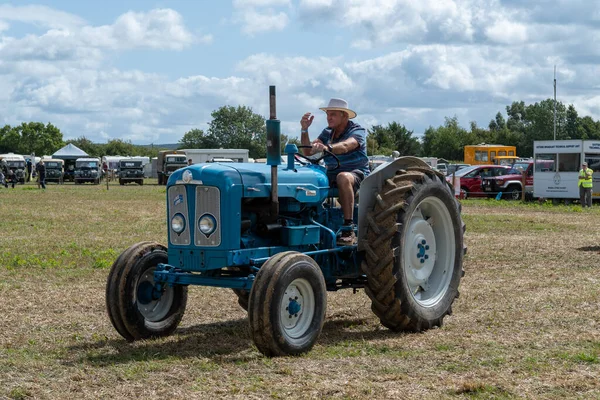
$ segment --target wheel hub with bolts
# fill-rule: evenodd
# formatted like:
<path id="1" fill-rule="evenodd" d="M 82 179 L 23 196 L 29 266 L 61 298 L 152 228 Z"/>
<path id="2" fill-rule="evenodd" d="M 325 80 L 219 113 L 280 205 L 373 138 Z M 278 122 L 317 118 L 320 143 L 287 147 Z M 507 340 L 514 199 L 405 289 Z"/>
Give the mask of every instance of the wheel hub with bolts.
<path id="1" fill-rule="evenodd" d="M 411 287 L 416 287 L 426 291 L 428 284 L 428 280 L 434 268 L 436 256 L 436 244 L 435 235 L 432 227 L 433 219 L 424 220 L 419 211 L 419 216 L 413 219 L 409 228 L 406 243 L 405 252 L 406 256 L 405 260 L 407 273 L 407 278 Z"/>
<path id="2" fill-rule="evenodd" d="M 137 288 L 137 297 L 138 309 L 143 316 L 148 320 L 154 322 L 162 320 L 168 313 L 171 307 L 174 295 L 173 288 L 165 287 L 164 290 L 159 290 L 154 283 L 154 272 L 155 268 L 150 268 L 140 278 Z"/>
<path id="3" fill-rule="evenodd" d="M 297 287 L 292 283 L 285 291 L 282 301 L 282 312 L 281 319 L 285 328 L 290 329 L 294 328 L 297 324 L 302 315 L 304 299 Z"/>

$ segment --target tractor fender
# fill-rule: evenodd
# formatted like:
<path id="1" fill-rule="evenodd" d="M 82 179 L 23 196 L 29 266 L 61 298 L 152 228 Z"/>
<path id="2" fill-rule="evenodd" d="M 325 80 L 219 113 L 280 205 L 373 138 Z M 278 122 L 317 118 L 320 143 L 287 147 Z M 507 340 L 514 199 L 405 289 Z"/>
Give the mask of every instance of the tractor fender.
<path id="1" fill-rule="evenodd" d="M 416 167 L 431 168 L 427 163 L 417 157 L 409 156 L 405 156 L 383 164 L 378 167 L 367 176 L 361 183 L 359 192 L 358 213 L 358 250 L 364 250 L 362 247 L 365 237 L 367 221 L 367 215 L 368 211 L 373 209 L 376 201 L 376 196 L 381 192 L 386 180 L 394 176 L 399 169 L 406 169 L 410 167 Z"/>

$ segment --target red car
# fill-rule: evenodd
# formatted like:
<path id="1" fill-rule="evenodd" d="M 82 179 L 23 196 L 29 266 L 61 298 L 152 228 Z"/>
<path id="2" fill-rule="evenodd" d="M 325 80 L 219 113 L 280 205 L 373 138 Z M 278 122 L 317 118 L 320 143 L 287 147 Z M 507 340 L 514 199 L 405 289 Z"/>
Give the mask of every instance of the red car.
<path id="1" fill-rule="evenodd" d="M 475 165 L 456 171 L 454 175 L 447 176 L 446 178 L 449 183 L 453 183 L 451 178 L 454 176 L 460 183 L 461 198 L 476 197 L 487 197 L 489 193 L 484 193 L 482 189 L 482 178 L 499 176 L 507 174 L 510 170 L 510 166 L 488 165 Z"/>

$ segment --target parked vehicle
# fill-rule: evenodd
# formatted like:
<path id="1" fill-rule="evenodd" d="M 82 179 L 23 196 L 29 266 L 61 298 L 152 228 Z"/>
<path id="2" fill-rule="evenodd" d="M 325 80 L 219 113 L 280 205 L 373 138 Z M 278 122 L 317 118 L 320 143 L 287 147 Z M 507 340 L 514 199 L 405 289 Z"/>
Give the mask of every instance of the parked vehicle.
<path id="1" fill-rule="evenodd" d="M 42 161 L 46 169 L 46 182 L 55 182 L 58 184 L 64 184 L 64 160 L 60 159 L 44 159 Z"/>
<path id="2" fill-rule="evenodd" d="M 96 185 L 100 183 L 101 176 L 100 159 L 98 158 L 78 158 L 75 163 L 74 176 L 74 184 L 81 184 L 86 182 L 90 182 Z"/>
<path id="3" fill-rule="evenodd" d="M 461 169 L 466 168 L 472 166 L 469 164 L 463 164 L 457 163 L 455 164 L 447 164 L 447 168 L 446 175 L 451 175 L 455 172 Z"/>
<path id="4" fill-rule="evenodd" d="M 476 197 L 486 197 L 489 195 L 483 191 L 482 186 L 483 177 L 496 177 L 507 173 L 511 168 L 507 166 L 485 165 L 475 165 L 460 170 L 451 175 L 447 176 L 446 180 L 454 185 L 460 185 L 461 198 Z M 455 182 L 451 182 L 454 176 Z"/>
<path id="5" fill-rule="evenodd" d="M 464 147 L 464 162 L 473 165 L 487 165 L 495 163 L 495 159 L 499 156 L 516 156 L 516 146 L 509 146 L 494 144 L 480 144 L 478 145 L 468 145 Z"/>
<path id="6" fill-rule="evenodd" d="M 187 157 L 184 151 L 180 150 L 164 150 L 158 152 L 157 165 L 158 185 L 166 185 L 169 177 L 175 171 L 179 169 L 187 166 Z"/>
<path id="7" fill-rule="evenodd" d="M 526 196 L 531 196 L 533 189 L 533 161 L 523 162 L 514 163 L 506 174 L 488 177 L 484 177 L 482 181 L 482 189 L 488 196 L 493 197 L 497 196 L 498 193 L 502 192 L 504 198 L 515 200 L 520 200 L 522 196 L 523 186 L 522 180 L 523 178 L 523 172 L 525 172 L 526 178 L 525 186 Z"/>
<path id="8" fill-rule="evenodd" d="M 9 170 L 13 171 L 10 179 L 17 183 L 25 184 L 27 173 L 26 163 L 25 158 L 21 155 L 10 153 L 6 154 L 0 155 L 7 164 Z M 9 174 L 7 174 L 7 179 Z"/>
<path id="9" fill-rule="evenodd" d="M 119 180 L 120 185 L 131 182 L 143 185 L 144 178 L 143 163 L 141 160 L 130 160 L 126 159 L 119 162 L 118 172 Z"/>
<path id="10" fill-rule="evenodd" d="M 394 160 L 394 158 L 390 156 L 382 155 L 373 155 L 368 157 L 369 161 L 369 167 L 370 171 L 373 171 L 378 167 L 389 162 Z"/>
<path id="11" fill-rule="evenodd" d="M 447 175 L 448 169 L 448 164 L 444 163 L 438 163 L 437 166 L 437 170 L 444 174 L 445 175 Z"/>
<path id="12" fill-rule="evenodd" d="M 493 159 L 494 166 L 495 165 L 503 165 L 510 166 L 516 162 L 520 159 L 520 157 L 514 156 L 498 156 Z"/>
<path id="13" fill-rule="evenodd" d="M 179 150 L 185 153 L 187 159 L 191 159 L 193 164 L 212 162 L 249 162 L 249 149 L 183 149 Z M 232 160 L 230 161 L 217 161 L 219 160 Z"/>

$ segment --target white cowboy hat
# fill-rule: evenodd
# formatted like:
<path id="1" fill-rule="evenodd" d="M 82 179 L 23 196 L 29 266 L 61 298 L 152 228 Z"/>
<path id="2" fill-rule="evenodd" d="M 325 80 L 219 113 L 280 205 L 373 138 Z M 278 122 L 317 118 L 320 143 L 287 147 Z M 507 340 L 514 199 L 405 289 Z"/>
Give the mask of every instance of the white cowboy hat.
<path id="1" fill-rule="evenodd" d="M 342 111 L 347 113 L 349 119 L 355 118 L 357 116 L 356 112 L 353 111 L 348 108 L 348 104 L 346 100 L 335 98 L 331 98 L 329 102 L 328 106 L 320 108 L 320 110 L 322 110 L 326 112 L 330 110 L 335 110 Z"/>

